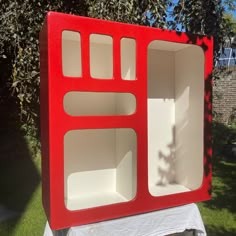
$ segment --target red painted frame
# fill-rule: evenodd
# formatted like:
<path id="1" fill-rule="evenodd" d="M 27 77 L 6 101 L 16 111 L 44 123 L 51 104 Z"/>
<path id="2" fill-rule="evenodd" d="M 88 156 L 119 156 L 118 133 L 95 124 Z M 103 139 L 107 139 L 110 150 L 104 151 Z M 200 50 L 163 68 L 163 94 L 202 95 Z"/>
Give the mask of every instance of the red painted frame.
<path id="1" fill-rule="evenodd" d="M 211 139 L 212 79 L 211 81 L 213 50 L 213 39 L 209 37 L 198 36 L 153 28 L 82 17 L 57 13 L 49 12 L 40 34 L 41 80 L 40 90 L 41 116 L 42 168 L 43 206 L 52 229 L 58 229 L 131 215 L 209 199 L 211 187 L 211 166 L 212 148 Z M 204 121 L 204 175 L 201 187 L 193 191 L 163 196 L 154 197 L 149 193 L 148 183 L 147 148 L 147 105 L 147 50 L 149 43 L 154 40 L 193 44 L 200 46 L 204 50 L 205 60 L 204 74 L 205 78 Z M 64 182 L 63 139 L 66 132 L 71 129 L 132 128 L 136 131 L 137 137 L 137 195 L 132 201 L 103 206 L 80 210 L 71 211 L 66 208 L 64 202 Z M 68 91 L 92 91 L 127 92 L 132 93 L 136 96 L 137 108 L 136 113 L 128 116 L 94 116 L 72 117 L 65 113 L 63 106 L 63 97 Z M 112 80 L 93 79 L 90 74 L 89 57 L 89 35 L 92 33 L 110 35 L 113 39 L 113 76 Z M 81 36 L 82 60 L 82 78 L 78 79 L 63 76 L 62 69 L 62 56 L 61 43 L 63 30 L 78 31 Z M 136 75 L 137 79 L 132 81 L 122 80 L 121 75 L 120 50 L 120 41 L 122 37 L 132 38 L 136 40 L 136 65 L 143 65 L 136 67 Z"/>

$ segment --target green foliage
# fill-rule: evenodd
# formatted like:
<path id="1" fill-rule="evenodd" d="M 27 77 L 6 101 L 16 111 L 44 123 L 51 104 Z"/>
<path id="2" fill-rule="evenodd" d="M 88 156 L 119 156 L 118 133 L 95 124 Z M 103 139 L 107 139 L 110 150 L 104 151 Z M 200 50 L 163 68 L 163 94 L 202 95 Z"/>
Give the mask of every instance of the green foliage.
<path id="1" fill-rule="evenodd" d="M 66 1 L 28 0 L 18 0 L 12 1 L 0 0 L 1 7 L 0 22 L 1 20 L 0 45 L 0 70 L 5 72 L 1 76 L 2 90 L 0 96 L 4 94 L 9 97 L 13 97 L 18 105 L 20 119 L 22 123 L 22 128 L 28 133 L 35 137 L 38 133 L 39 115 L 39 85 L 40 81 L 39 72 L 39 32 L 45 18 L 47 11 L 61 11 L 67 13 L 74 13 L 84 15 L 87 11 L 84 1 L 71 1 L 67 4 Z"/>
<path id="2" fill-rule="evenodd" d="M 229 38 L 233 37 L 236 33 L 236 19 L 232 14 L 228 13 L 226 14 L 224 14 L 224 19 L 226 26 L 227 33 L 226 34 Z"/>
<path id="3" fill-rule="evenodd" d="M 235 11 L 236 9 L 236 0 L 224 0 L 224 4 L 227 8 L 227 9 L 231 11 Z"/>
<path id="4" fill-rule="evenodd" d="M 201 0 L 179 0 L 175 8 L 173 13 L 175 21 L 180 18 L 185 30 L 192 33 L 206 35 L 210 35 L 214 37 L 214 46 L 215 58 L 217 58 L 220 47 L 224 44 L 225 37 L 228 33 L 228 26 L 225 21 L 224 16 L 224 6 L 221 0 L 207 0 L 209 1 Z"/>
<path id="5" fill-rule="evenodd" d="M 148 9 L 156 20 L 154 25 L 155 27 L 166 28 L 166 12 L 168 5 L 170 1 L 164 0 L 147 0 L 149 1 L 141 0 L 128 0 L 130 1 L 122 0 L 117 1 L 115 0 L 106 1 L 108 0 L 87 0 L 88 8 L 88 16 L 96 18 L 123 22 L 128 23 L 144 25 L 149 25 L 148 21 L 145 21 L 144 14 Z"/>
<path id="6" fill-rule="evenodd" d="M 213 166 L 212 199 L 209 201 L 198 203 L 199 209 L 201 213 L 205 227 L 206 227 L 207 235 L 214 236 L 231 236 L 236 235 L 236 226 L 235 222 L 236 212 L 236 204 L 235 200 L 236 196 L 236 182 L 234 181 L 236 177 L 236 163 L 225 162 L 214 156 L 213 159 L 214 163 Z"/>
<path id="7" fill-rule="evenodd" d="M 104 0 L 98 1 L 94 0 L 96 1 L 87 1 L 88 7 L 89 5 L 88 11 L 88 15 L 91 17 L 102 19 L 125 22 L 134 23 L 138 23 L 140 19 L 140 13 L 137 5 L 137 1 L 133 0 L 129 1 L 122 1 L 124 0 L 118 1 L 114 0 L 108 1 Z"/>
<path id="8" fill-rule="evenodd" d="M 227 160 L 234 160 L 235 162 L 235 155 L 233 151 L 233 147 L 235 146 L 236 138 L 236 125 L 234 124 L 230 125 L 226 125 L 222 123 L 214 121 L 213 124 L 213 130 L 212 128 L 213 134 L 213 144 L 214 158 L 222 160 L 222 159 Z"/>
<path id="9" fill-rule="evenodd" d="M 214 121 L 213 124 L 213 140 L 215 148 L 215 149 L 219 148 L 219 146 L 226 144 L 234 143 L 236 140 L 236 130 L 235 126 L 227 125 Z"/>

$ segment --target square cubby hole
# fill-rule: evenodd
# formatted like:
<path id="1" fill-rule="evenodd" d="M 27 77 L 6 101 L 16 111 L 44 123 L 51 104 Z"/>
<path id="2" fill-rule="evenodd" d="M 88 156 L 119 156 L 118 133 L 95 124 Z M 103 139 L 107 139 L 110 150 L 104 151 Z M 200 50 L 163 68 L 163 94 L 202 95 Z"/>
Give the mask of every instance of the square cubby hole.
<path id="1" fill-rule="evenodd" d="M 78 210 L 117 203 L 131 201 L 136 195 L 137 177 L 137 141 L 136 132 L 130 128 L 113 128 L 111 129 L 92 129 L 72 130 L 67 132 L 64 137 L 64 197 L 66 207 L 70 210 Z"/>

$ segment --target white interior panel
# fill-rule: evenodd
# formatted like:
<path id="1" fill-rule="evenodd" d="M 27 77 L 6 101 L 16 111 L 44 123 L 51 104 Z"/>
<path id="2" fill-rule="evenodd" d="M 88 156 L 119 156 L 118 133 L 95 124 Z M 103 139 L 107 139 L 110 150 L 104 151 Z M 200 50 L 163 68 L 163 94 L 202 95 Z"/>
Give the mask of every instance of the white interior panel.
<path id="1" fill-rule="evenodd" d="M 173 181 L 174 175 L 173 176 L 174 164 L 174 140 L 173 131 L 175 116 L 174 91 L 174 72 L 172 68 L 174 67 L 174 60 L 172 52 L 153 49 L 148 51 L 148 142 L 149 174 L 149 181 L 156 181 L 151 185 L 163 185 Z"/>
<path id="2" fill-rule="evenodd" d="M 78 92 L 72 91 L 65 94 L 64 99 L 64 110 L 70 115 L 75 116 L 98 115 L 129 115 L 135 112 L 136 108 L 136 99 L 134 95 L 130 93 L 124 93 L 102 92 Z"/>
<path id="3" fill-rule="evenodd" d="M 90 73 L 93 78 L 102 79 L 112 79 L 113 77 L 113 41 L 111 36 L 95 34 L 91 34 L 90 37 Z"/>
<path id="4" fill-rule="evenodd" d="M 197 46 L 159 41 L 153 41 L 148 48 L 148 184 L 150 193 L 154 196 L 158 196 L 187 191 L 199 188 L 202 182 L 203 174 L 203 110 L 204 88 L 204 55 L 202 49 Z"/>
<path id="5" fill-rule="evenodd" d="M 105 129 L 75 130 L 67 132 L 64 138 L 64 165 L 65 203 L 68 209 L 75 210 L 121 202 L 130 200 L 134 198 L 136 193 L 136 135 L 133 129 Z"/>
<path id="6" fill-rule="evenodd" d="M 175 80 L 176 106 L 176 157 L 177 169 L 178 171 L 176 176 L 177 182 L 191 189 L 197 189 L 202 184 L 203 168 L 203 138 L 204 116 L 204 55 L 202 50 L 196 46 L 191 46 L 176 53 L 175 60 L 176 67 L 175 72 L 176 78 Z"/>
<path id="7" fill-rule="evenodd" d="M 62 34 L 62 68 L 64 76 L 77 77 L 81 77 L 82 73 L 81 64 L 81 45 L 80 34 L 79 32 L 67 31 L 63 31 Z"/>
<path id="8" fill-rule="evenodd" d="M 137 181 L 136 183 L 137 168 L 136 164 L 137 148 L 136 133 L 131 129 L 117 129 L 116 132 L 116 164 L 117 170 L 116 175 L 117 179 L 116 190 L 121 194 L 127 199 L 132 199 L 136 195 Z"/>
<path id="9" fill-rule="evenodd" d="M 126 80 L 135 80 L 136 78 L 136 42 L 134 39 L 128 38 L 122 38 L 121 41 L 121 74 L 123 79 Z"/>

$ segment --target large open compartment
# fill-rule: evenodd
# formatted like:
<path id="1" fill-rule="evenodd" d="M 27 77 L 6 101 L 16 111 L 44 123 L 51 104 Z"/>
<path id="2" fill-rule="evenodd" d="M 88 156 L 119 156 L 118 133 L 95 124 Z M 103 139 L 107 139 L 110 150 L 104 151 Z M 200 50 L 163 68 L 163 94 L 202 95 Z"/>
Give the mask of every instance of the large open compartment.
<path id="1" fill-rule="evenodd" d="M 203 144 L 204 114 L 204 53 L 201 47 L 193 45 L 168 42 L 155 40 L 151 42 L 148 47 L 148 147 L 148 182 L 149 192 L 154 196 L 159 196 L 188 191 L 197 189 L 201 186 L 203 178 Z"/>
<path id="2" fill-rule="evenodd" d="M 73 130 L 67 132 L 64 137 L 64 197 L 66 207 L 70 210 L 76 210 L 122 202 L 130 201 L 136 196 L 137 176 L 136 164 L 137 160 L 137 139 L 135 131 L 133 129 L 125 128 L 114 128 L 112 129 L 95 129 Z"/>

